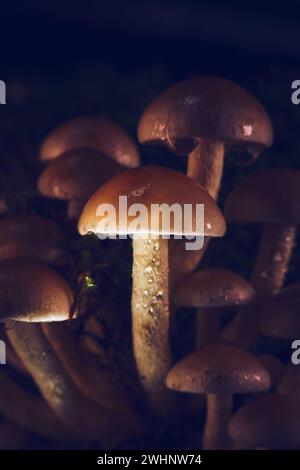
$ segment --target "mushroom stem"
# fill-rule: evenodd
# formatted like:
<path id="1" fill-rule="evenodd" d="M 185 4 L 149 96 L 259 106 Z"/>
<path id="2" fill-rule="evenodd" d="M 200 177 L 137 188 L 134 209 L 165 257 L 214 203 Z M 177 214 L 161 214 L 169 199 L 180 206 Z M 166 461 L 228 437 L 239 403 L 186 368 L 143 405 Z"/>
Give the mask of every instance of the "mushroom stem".
<path id="1" fill-rule="evenodd" d="M 202 139 L 198 143 L 194 150 L 189 154 L 187 175 L 194 179 L 202 185 L 215 200 L 217 199 L 220 187 L 223 170 L 224 158 L 224 144 L 221 142 L 212 140 Z"/>
<path id="2" fill-rule="evenodd" d="M 133 265 L 132 276 L 133 280 L 132 293 L 132 314 L 133 344 L 136 363 L 141 383 L 149 398 L 153 410 L 158 414 L 164 414 L 169 411 L 171 404 L 170 396 L 172 396 L 165 386 L 164 380 L 171 367 L 171 356 L 169 342 L 169 303 L 168 280 L 169 273 L 168 260 L 168 240 L 160 238 L 153 238 L 143 239 L 138 237 L 133 237 Z"/>
<path id="3" fill-rule="evenodd" d="M 220 320 L 221 309 L 217 308 L 198 308 L 196 315 L 196 345 L 197 349 L 207 344 L 217 341 L 219 332 Z"/>
<path id="4" fill-rule="evenodd" d="M 233 398 L 231 394 L 207 394 L 207 414 L 205 427 L 203 437 L 203 448 L 206 450 L 216 450 L 225 449 L 228 444 L 228 438 L 227 431 L 228 425 L 232 412 Z"/>
<path id="5" fill-rule="evenodd" d="M 131 436 L 141 431 L 136 424 L 113 414 L 95 404 L 84 397 L 70 379 L 42 331 L 40 325 L 20 322 L 15 322 L 6 330 L 9 338 L 17 352 L 28 369 L 44 397 L 58 417 L 66 424 L 76 431 L 84 440 L 98 441 L 102 439 L 115 442 L 122 438 Z"/>
<path id="6" fill-rule="evenodd" d="M 234 320 L 225 331 L 223 337 L 225 339 L 237 342 L 245 346 L 250 346 L 257 337 L 258 321 L 260 310 L 259 306 L 269 297 L 279 292 L 284 282 L 289 262 L 294 248 L 296 233 L 296 226 L 292 225 L 277 224 L 266 224 L 263 229 L 263 232 L 252 272 L 250 281 L 252 285 L 256 290 L 258 297 L 258 301 L 255 305 L 247 307 L 239 311 Z"/>

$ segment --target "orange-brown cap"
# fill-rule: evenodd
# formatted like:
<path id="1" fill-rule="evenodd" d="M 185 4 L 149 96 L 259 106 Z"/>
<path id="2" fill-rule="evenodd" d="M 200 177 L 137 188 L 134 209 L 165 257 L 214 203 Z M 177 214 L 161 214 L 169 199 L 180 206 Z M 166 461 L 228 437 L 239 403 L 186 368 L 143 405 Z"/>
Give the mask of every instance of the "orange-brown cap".
<path id="1" fill-rule="evenodd" d="M 298 282 L 286 288 L 269 301 L 267 302 L 262 311 L 260 323 L 260 331 L 264 336 L 282 339 L 289 339 L 298 338 L 300 334 L 300 314 L 299 316 L 300 308 L 300 282 Z"/>
<path id="2" fill-rule="evenodd" d="M 256 296 L 253 288 L 246 280 L 239 275 L 227 269 L 214 268 L 205 269 L 192 275 L 184 283 L 180 285 L 175 294 L 174 301 L 176 306 L 185 307 L 228 307 L 242 305 L 247 305 L 254 301 Z"/>
<path id="3" fill-rule="evenodd" d="M 70 288 L 64 279 L 52 269 L 40 263 L 15 261 L 8 260 L 0 262 L 0 320 L 13 320 L 30 322 L 59 321 L 67 320 L 70 316 L 70 310 L 73 299 L 73 295 Z"/>
<path id="4" fill-rule="evenodd" d="M 272 126 L 268 115 L 259 101 L 247 91 L 235 83 L 224 79 L 213 77 L 201 77 L 182 81 L 164 91 L 150 103 L 141 117 L 138 129 L 139 142 L 146 144 L 164 144 L 171 148 L 176 154 L 185 155 L 193 149 L 200 138 L 221 141 L 228 145 L 241 146 L 256 154 L 263 148 L 271 145 L 273 138 Z"/>
<path id="5" fill-rule="evenodd" d="M 0 220 L 0 260 L 9 259 L 13 259 L 34 260 L 52 264 L 60 263 L 65 253 L 65 242 L 63 234 L 53 221 L 36 215 L 11 215 Z"/>
<path id="6" fill-rule="evenodd" d="M 299 398 L 268 394 L 251 401 L 238 410 L 231 420 L 229 426 L 229 433 L 232 438 L 246 443 L 253 448 L 262 445 L 270 447 L 274 449 L 291 448 L 299 448 L 300 444 L 300 403 Z"/>
<path id="7" fill-rule="evenodd" d="M 300 198 L 300 171 L 285 169 L 270 169 L 257 172 L 249 176 L 245 179 L 232 191 L 227 200 L 225 206 L 225 212 L 226 220 L 231 223 L 243 224 L 252 223 L 275 223 L 300 224 L 300 206 L 298 202 Z"/>
<path id="8" fill-rule="evenodd" d="M 155 221 L 151 217 L 151 209 L 153 204 L 166 204 L 168 208 L 177 203 L 184 214 L 184 204 L 192 204 L 192 225 L 193 233 L 186 230 L 181 226 L 178 230 L 175 218 L 171 216 L 169 234 L 187 235 L 191 234 L 202 235 L 203 233 L 197 233 L 196 220 L 196 204 L 204 204 L 204 235 L 213 237 L 225 235 L 226 226 L 222 214 L 212 197 L 194 180 L 179 172 L 162 167 L 149 166 L 125 171 L 116 176 L 106 183 L 90 198 L 83 211 L 78 226 L 80 234 L 84 235 L 90 232 L 99 233 L 97 226 L 101 218 L 97 213 L 98 206 L 105 204 L 111 204 L 116 209 L 116 230 L 111 234 L 127 234 L 131 232 L 128 226 L 137 216 L 128 215 L 124 220 L 119 220 L 119 196 L 126 196 L 128 208 L 135 204 L 142 204 L 148 212 L 148 226 L 147 233 L 161 234 L 165 232 L 162 227 L 162 220 Z M 151 229 L 155 224 L 155 230 Z"/>
<path id="9" fill-rule="evenodd" d="M 49 163 L 42 173 L 38 181 L 38 188 L 40 193 L 44 196 L 65 200 L 86 200 L 104 183 L 122 170 L 121 165 L 116 161 L 99 153 L 97 150 L 85 148 L 78 148 L 69 151 L 58 158 Z"/>
<path id="10" fill-rule="evenodd" d="M 109 118 L 102 116 L 83 116 L 74 118 L 64 123 L 52 131 L 48 137 L 44 140 L 40 150 L 40 160 L 45 161 L 54 159 L 60 156 L 67 151 L 76 148 L 92 148 L 109 157 L 116 160 L 122 165 L 126 167 L 134 167 L 139 165 L 140 161 L 138 150 L 134 142 L 123 128 Z"/>
<path id="11" fill-rule="evenodd" d="M 279 383 L 284 373 L 285 369 L 285 365 L 276 357 L 270 354 L 266 353 L 262 353 L 257 356 L 261 362 L 265 367 L 268 371 L 270 376 L 271 382 L 272 387 L 276 387 Z"/>
<path id="12" fill-rule="evenodd" d="M 225 393 L 234 394 L 241 394 L 250 393 L 268 390 L 270 386 L 270 378 L 268 372 L 258 359 L 251 353 L 234 344 L 222 342 L 207 345 L 192 353 L 177 363 L 171 370 L 167 376 L 166 383 L 168 388 L 182 392 L 210 394 L 221 394 Z"/>

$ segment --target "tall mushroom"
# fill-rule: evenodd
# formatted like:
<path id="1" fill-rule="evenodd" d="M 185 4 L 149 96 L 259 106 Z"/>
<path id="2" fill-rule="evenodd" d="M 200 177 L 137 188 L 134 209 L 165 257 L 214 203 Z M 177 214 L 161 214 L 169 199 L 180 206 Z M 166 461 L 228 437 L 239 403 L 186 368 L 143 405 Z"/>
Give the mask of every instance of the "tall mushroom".
<path id="1" fill-rule="evenodd" d="M 174 297 L 174 302 L 177 307 L 197 308 L 196 325 L 196 343 L 198 348 L 206 344 L 217 340 L 219 332 L 219 325 L 221 309 L 251 304 L 255 298 L 255 293 L 251 285 L 239 275 L 227 269 L 215 268 L 211 268 L 200 271 L 194 274 L 181 284 L 177 290 Z"/>
<path id="2" fill-rule="evenodd" d="M 294 246 L 297 226 L 300 222 L 300 207 L 298 203 L 300 196 L 300 172 L 286 169 L 263 170 L 249 176 L 236 187 L 229 196 L 225 205 L 225 214 L 228 222 L 235 224 L 261 224 L 263 229 L 258 250 L 252 271 L 250 281 L 257 293 L 260 304 L 266 301 L 280 290 L 284 282 L 287 270 Z M 234 320 L 224 333 L 224 340 L 239 341 L 248 346 L 257 336 L 259 307 L 249 307 L 241 310 L 236 316 Z"/>
<path id="3" fill-rule="evenodd" d="M 253 354 L 233 344 L 220 342 L 205 346 L 181 360 L 172 368 L 167 377 L 166 383 L 169 388 L 180 392 L 207 394 L 207 414 L 203 440 L 203 449 L 225 449 L 228 445 L 227 427 L 232 411 L 232 395 L 258 392 L 267 390 L 270 385 L 270 378 L 268 372 Z"/>
<path id="4" fill-rule="evenodd" d="M 61 156 L 65 152 L 79 148 L 88 148 L 97 150 L 102 154 L 117 161 L 121 165 L 125 167 L 134 167 L 139 166 L 140 159 L 137 147 L 125 130 L 118 124 L 112 120 L 104 116 L 94 115 L 96 116 L 83 116 L 74 118 L 67 121 L 52 131 L 42 144 L 40 150 L 40 158 L 42 162 L 47 162 Z"/>
<path id="5" fill-rule="evenodd" d="M 122 170 L 122 166 L 115 160 L 101 154 L 96 150 L 87 148 L 77 148 L 69 151 L 49 163 L 40 176 L 38 182 L 38 188 L 41 195 L 48 197 L 68 201 L 68 219 L 78 219 L 85 204 L 91 195 L 105 182 L 117 174 Z"/>
<path id="6" fill-rule="evenodd" d="M 213 77 L 200 77 L 180 82 L 168 88 L 154 99 L 148 106 L 141 117 L 138 128 L 138 140 L 143 144 L 166 146 L 179 156 L 188 156 L 188 165 L 187 174 L 201 184 L 213 198 L 217 199 L 221 182 L 225 149 L 233 147 L 243 151 L 248 151 L 256 157 L 263 148 L 271 145 L 273 138 L 272 126 L 268 115 L 259 101 L 247 91 L 235 83 L 224 79 Z M 181 242 L 176 242 L 170 263 L 174 266 L 174 285 L 176 286 L 195 269 L 202 256 L 202 252 L 194 252 L 184 253 Z"/>
<path id="7" fill-rule="evenodd" d="M 171 356 L 169 346 L 169 295 L 168 239 L 172 235 L 180 235 L 201 234 L 197 232 L 196 204 L 204 204 L 203 236 L 222 236 L 225 231 L 225 223 L 221 213 L 213 200 L 199 184 L 184 175 L 173 170 L 159 167 L 146 167 L 127 171 L 118 175 L 105 184 L 94 194 L 85 207 L 79 222 L 79 232 L 84 235 L 90 232 L 107 234 L 107 228 L 100 227 L 101 216 L 97 210 L 104 204 L 114 208 L 116 215 L 116 226 L 108 229 L 108 233 L 114 236 L 128 234 L 132 236 L 133 257 L 132 312 L 133 341 L 136 363 L 141 382 L 149 397 L 152 405 L 158 414 L 165 412 L 170 405 L 169 396 L 164 385 L 164 379 L 171 365 Z M 190 204 L 192 211 L 191 227 L 186 230 L 181 221 L 180 228 L 168 212 L 169 228 L 166 230 L 160 213 L 152 211 L 153 207 L 159 208 L 162 203 L 168 210 L 172 211 L 173 204 L 177 204 L 181 212 L 184 212 L 184 204 Z M 146 211 L 146 225 L 134 226 L 137 215 L 142 210 Z M 119 197 L 124 196 L 128 205 L 128 212 L 121 214 Z"/>

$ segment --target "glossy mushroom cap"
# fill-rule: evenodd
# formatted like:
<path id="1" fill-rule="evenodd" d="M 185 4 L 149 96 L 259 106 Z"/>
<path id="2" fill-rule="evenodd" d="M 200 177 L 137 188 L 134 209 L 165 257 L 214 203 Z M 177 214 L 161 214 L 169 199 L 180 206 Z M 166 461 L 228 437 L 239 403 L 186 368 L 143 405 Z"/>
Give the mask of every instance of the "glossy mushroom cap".
<path id="1" fill-rule="evenodd" d="M 99 153 L 96 149 L 81 149 L 74 149 L 67 152 L 55 160 L 48 164 L 42 173 L 38 181 L 38 188 L 40 193 L 44 196 L 65 200 L 86 200 L 105 182 L 123 170 L 121 165 L 116 161 Z"/>
<path id="2" fill-rule="evenodd" d="M 43 143 L 40 150 L 40 160 L 47 161 L 57 158 L 67 151 L 77 148 L 91 148 L 97 150 L 101 153 L 117 161 L 122 165 L 126 167 L 132 167 L 139 166 L 140 160 L 138 150 L 134 142 L 123 128 L 109 118 L 102 116 L 83 116 L 69 120 L 53 130 Z"/>
<path id="3" fill-rule="evenodd" d="M 224 219 L 221 212 L 213 199 L 196 181 L 176 171 L 162 167 L 147 166 L 125 171 L 113 178 L 102 186 L 90 199 L 86 205 L 79 221 L 79 233 L 84 235 L 90 232 L 99 233 L 97 227 L 101 218 L 97 213 L 98 206 L 104 204 L 111 204 L 116 210 L 117 227 L 113 234 L 126 234 L 130 233 L 128 226 L 136 217 L 130 215 L 124 220 L 119 220 L 119 196 L 126 196 L 128 208 L 134 204 L 143 204 L 149 213 L 147 233 L 160 234 L 164 233 L 186 235 L 192 234 L 203 235 L 197 232 L 196 221 L 196 204 L 204 204 L 204 235 L 212 237 L 224 235 L 226 228 Z M 183 214 L 183 204 L 192 204 L 192 233 L 181 227 L 177 229 L 175 219 L 171 217 L 169 230 L 165 233 L 161 218 L 158 222 L 151 219 L 151 208 L 153 204 L 167 204 L 169 208 L 176 203 L 180 206 Z"/>
<path id="4" fill-rule="evenodd" d="M 209 269 L 205 269 L 192 275 L 184 283 L 180 285 L 175 294 L 174 301 L 176 306 L 185 307 L 229 307 L 241 305 L 247 305 L 255 300 L 255 293 L 253 288 L 247 281 L 237 274 L 227 269 L 213 268 Z"/>
<path id="5" fill-rule="evenodd" d="M 263 308 L 260 321 L 260 331 L 264 336 L 282 339 L 289 339 L 298 338 L 300 334 L 300 281 L 288 287 L 271 299 Z"/>
<path id="6" fill-rule="evenodd" d="M 53 221 L 36 215 L 11 215 L 0 220 L 0 260 L 9 259 L 14 259 L 40 261 L 49 264 L 55 264 L 60 263 L 64 255 L 65 242 L 63 234 Z"/>
<path id="7" fill-rule="evenodd" d="M 227 200 L 225 206 L 225 212 L 226 220 L 231 223 L 243 224 L 254 223 L 269 223 L 300 224 L 300 171 L 284 169 L 271 169 L 257 172 L 247 177 L 232 191 Z"/>
<path id="8" fill-rule="evenodd" d="M 166 382 L 168 388 L 181 392 L 209 394 L 241 394 L 250 393 L 268 390 L 270 386 L 270 378 L 268 372 L 257 358 L 251 353 L 234 344 L 222 342 L 207 345 L 189 355 L 180 361 L 172 368 L 167 377 Z"/>
<path id="9" fill-rule="evenodd" d="M 279 383 L 285 371 L 285 366 L 283 362 L 282 362 L 274 356 L 270 354 L 266 353 L 262 353 L 257 355 L 258 358 L 267 370 L 269 373 L 272 387 L 276 387 Z"/>
<path id="10" fill-rule="evenodd" d="M 0 261 L 0 321 L 11 320 L 30 322 L 63 321 L 69 319 L 70 315 L 70 310 L 73 299 L 73 295 L 70 288 L 63 278 L 54 271 L 45 265 L 33 262 L 10 261 Z"/>
<path id="11" fill-rule="evenodd" d="M 164 91 L 150 103 L 141 117 L 138 129 L 139 141 L 144 144 L 162 144 L 171 148 L 176 154 L 185 155 L 191 152 L 199 139 L 204 138 L 223 142 L 227 145 L 241 146 L 255 154 L 259 152 L 266 146 L 270 146 L 273 139 L 272 126 L 268 115 L 263 107 L 254 96 L 238 85 L 228 80 L 212 77 L 201 77 L 180 82 Z"/>
<path id="12" fill-rule="evenodd" d="M 238 410 L 231 420 L 229 426 L 229 434 L 231 438 L 244 442 L 253 448 L 257 446 L 267 446 L 274 449 L 291 448 L 299 448 L 300 444 L 300 401 L 291 396 L 287 397 L 278 395 L 272 395 L 268 394 L 257 398 L 251 401 Z"/>

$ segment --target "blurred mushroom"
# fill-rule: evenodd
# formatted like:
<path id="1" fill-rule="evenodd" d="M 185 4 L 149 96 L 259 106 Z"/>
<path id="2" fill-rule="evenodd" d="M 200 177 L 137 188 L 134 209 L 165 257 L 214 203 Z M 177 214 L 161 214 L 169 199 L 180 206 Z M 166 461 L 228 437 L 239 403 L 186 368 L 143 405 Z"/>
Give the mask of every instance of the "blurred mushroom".
<path id="1" fill-rule="evenodd" d="M 300 282 L 298 282 L 286 288 L 265 304 L 260 317 L 260 323 L 259 327 L 260 333 L 268 337 L 283 339 L 289 339 L 298 338 L 300 335 Z"/>
<path id="2" fill-rule="evenodd" d="M 1 370 L 0 379 L 0 410 L 1 414 L 18 425 L 22 428 L 48 439 L 59 441 L 74 441 L 79 436 L 71 429 L 67 428 L 55 415 L 45 402 L 40 398 L 30 393 L 24 388 L 19 386 L 16 382 L 11 379 L 5 370 Z"/>
<path id="3" fill-rule="evenodd" d="M 232 411 L 232 395 L 253 393 L 267 390 L 270 385 L 270 378 L 268 372 L 254 355 L 236 345 L 228 343 L 214 343 L 206 346 L 192 353 L 177 363 L 171 370 L 167 376 L 166 383 L 170 389 L 182 392 L 207 394 L 207 414 L 203 440 L 203 449 L 223 449 L 228 447 L 227 427 Z"/>
<path id="4" fill-rule="evenodd" d="M 248 305 L 254 301 L 255 297 L 255 292 L 249 283 L 236 273 L 226 269 L 213 268 L 203 270 L 194 274 L 181 284 L 175 293 L 174 302 L 177 307 L 197 308 L 196 325 L 196 343 L 198 347 L 217 340 L 219 332 L 219 321 L 222 308 L 236 307 L 239 305 Z"/>
<path id="5" fill-rule="evenodd" d="M 272 126 L 268 115 L 263 107 L 257 99 L 247 91 L 235 83 L 224 79 L 213 77 L 200 77 L 179 82 L 165 90 L 150 103 L 144 112 L 140 120 L 138 130 L 138 138 L 142 144 L 166 146 L 179 156 L 188 156 L 188 165 L 187 174 L 201 184 L 213 198 L 217 199 L 221 182 L 225 150 L 233 148 L 248 152 L 256 157 L 263 149 L 271 145 L 273 138 Z M 174 272 L 172 283 L 176 288 L 196 267 L 204 253 L 206 246 L 200 251 L 192 251 L 185 253 L 182 241 L 175 241 L 171 254 L 170 261 L 171 271 Z"/>
<path id="6" fill-rule="evenodd" d="M 73 299 L 73 295 L 70 288 L 64 279 L 52 269 L 40 263 L 10 260 L 0 261 L 0 322 L 8 319 L 23 322 L 28 322 L 59 321 L 68 320 L 70 316 L 70 309 Z"/>
<path id="7" fill-rule="evenodd" d="M 259 305 L 281 290 L 284 281 L 294 245 L 297 225 L 300 221 L 300 207 L 298 203 L 300 196 L 300 171 L 281 169 L 272 169 L 260 171 L 251 175 L 241 182 L 232 192 L 227 199 L 225 207 L 225 214 L 229 223 L 238 224 L 263 224 L 263 230 L 258 251 L 252 271 L 250 282 L 257 292 Z M 224 339 L 239 342 L 246 345 L 251 344 L 257 335 L 258 324 L 259 306 L 246 308 L 240 311 L 224 333 Z"/>
<path id="8" fill-rule="evenodd" d="M 128 416 L 129 421 L 134 411 L 124 388 L 117 379 L 113 380 L 111 371 L 107 370 L 98 363 L 95 358 L 88 354 L 75 338 L 68 324 L 64 323 L 44 323 L 42 326 L 43 331 L 57 355 L 61 360 L 67 372 L 78 388 L 91 400 L 108 409 L 122 413 L 123 417 Z"/>
<path id="9" fill-rule="evenodd" d="M 122 168 L 117 161 L 102 155 L 98 151 L 91 149 L 84 149 L 82 148 L 69 151 L 51 162 L 43 171 L 38 181 L 38 188 L 40 193 L 44 196 L 68 201 L 68 219 L 78 219 L 82 211 L 85 204 L 91 195 L 105 182 L 120 172 Z"/>
<path id="10" fill-rule="evenodd" d="M 86 441 L 101 441 L 115 443 L 120 440 L 139 435 L 142 431 L 140 424 L 132 416 L 130 421 L 120 413 L 113 413 L 91 401 L 81 394 L 79 390 L 70 379 L 63 366 L 42 331 L 40 325 L 21 322 L 8 323 L 8 335 L 14 347 L 31 374 L 45 399 L 58 417 Z"/>
<path id="11" fill-rule="evenodd" d="M 139 166 L 140 160 L 138 150 L 134 142 L 123 128 L 109 118 L 102 116 L 80 116 L 72 119 L 64 123 L 52 131 L 48 137 L 44 140 L 40 150 L 40 157 L 41 161 L 45 162 L 59 157 L 66 152 L 78 148 L 88 148 L 97 150 L 102 154 L 117 161 L 121 165 L 128 167 L 132 167 Z"/>
<path id="12" fill-rule="evenodd" d="M 65 247 L 65 240 L 63 234 L 53 221 L 36 215 L 11 215 L 0 220 L 0 260 L 9 259 L 14 259 L 38 261 L 50 264 L 60 264 L 66 258 Z"/>
<path id="13" fill-rule="evenodd" d="M 99 233 L 105 228 L 99 228 L 101 218 L 97 210 L 103 204 L 110 204 L 116 210 L 116 228 L 108 228 L 110 235 L 132 235 L 133 256 L 132 315 L 134 352 L 140 380 L 150 399 L 151 404 L 157 413 L 165 413 L 170 407 L 170 395 L 165 388 L 164 379 L 170 367 L 171 357 L 169 346 L 169 289 L 168 238 L 172 235 L 197 234 L 196 221 L 196 204 L 204 204 L 204 236 L 222 236 L 225 231 L 225 223 L 222 215 L 212 198 L 208 194 L 197 182 L 176 171 L 160 167 L 145 167 L 123 172 L 102 186 L 87 203 L 79 221 L 79 232 L 83 235 L 92 232 Z M 190 204 L 192 208 L 192 232 L 186 233 L 184 225 L 178 229 L 173 218 L 169 215 L 170 224 L 166 233 L 160 215 L 152 212 L 153 205 L 163 204 L 170 208 L 176 202 L 182 211 L 184 204 Z M 119 196 L 126 196 L 129 214 L 125 213 L 126 220 L 120 220 L 119 207 Z M 146 226 L 132 225 L 141 209 L 141 204 L 147 213 Z M 137 209 L 133 215 L 129 208 Z"/>
<path id="14" fill-rule="evenodd" d="M 272 388 L 276 388 L 280 382 L 284 374 L 285 370 L 285 365 L 278 358 L 271 354 L 265 353 L 261 353 L 257 355 L 258 358 L 264 366 L 269 373 L 271 381 L 271 384 Z"/>
<path id="15" fill-rule="evenodd" d="M 6 198 L 2 196 L 1 198 L 0 196 L 0 215 L 4 215 L 7 211 L 7 204 L 5 199 Z"/>
<path id="16" fill-rule="evenodd" d="M 300 449 L 300 417 L 299 413 L 300 407 L 300 403 L 299 398 L 281 396 L 268 394 L 257 398 L 240 408 L 230 421 L 229 428 L 229 434 L 233 439 L 245 443 L 244 448 L 263 446 L 273 449 Z"/>

